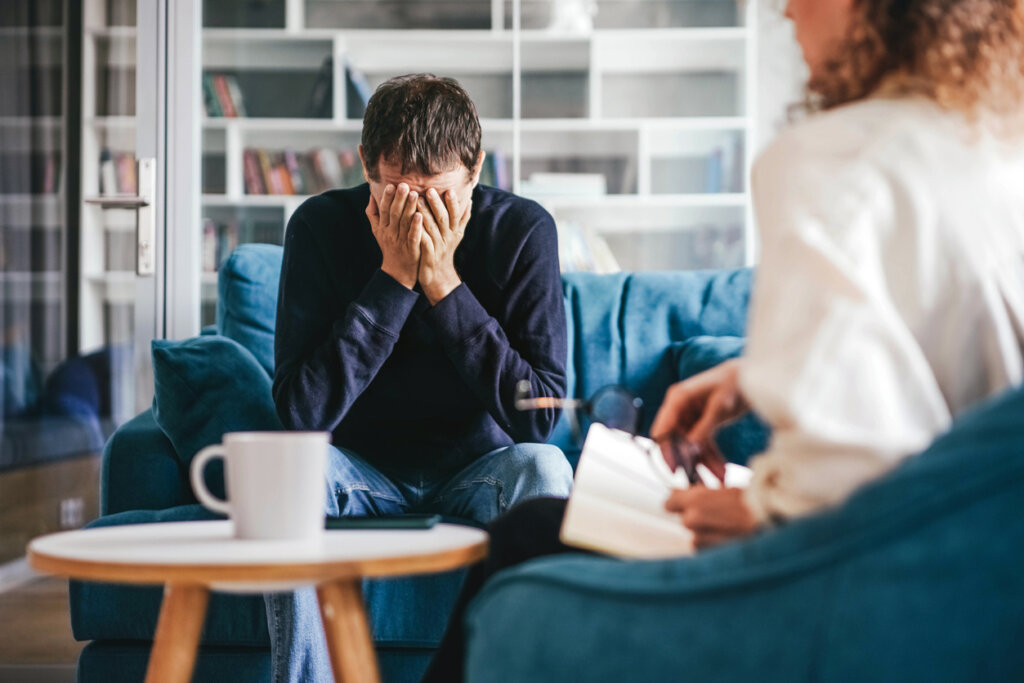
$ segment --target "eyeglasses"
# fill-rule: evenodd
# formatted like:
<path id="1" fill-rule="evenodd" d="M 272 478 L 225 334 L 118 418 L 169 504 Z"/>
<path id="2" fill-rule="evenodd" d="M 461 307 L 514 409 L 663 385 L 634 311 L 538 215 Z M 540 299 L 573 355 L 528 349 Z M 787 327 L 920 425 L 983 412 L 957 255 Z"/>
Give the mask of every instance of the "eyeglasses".
<path id="1" fill-rule="evenodd" d="M 628 433 L 636 444 L 651 456 L 653 461 L 661 459 L 673 474 L 682 470 L 690 484 L 703 483 L 696 465 L 703 464 L 720 480 L 724 479 L 725 461 L 712 442 L 703 447 L 688 440 L 682 435 L 674 434 L 655 441 L 641 440 L 638 436 L 643 414 L 643 401 L 620 385 L 609 385 L 600 389 L 589 399 L 581 399 L 550 397 L 531 397 L 532 388 L 528 379 L 517 382 L 514 407 L 519 411 L 555 408 L 560 408 L 565 412 L 574 441 L 580 444 L 583 433 L 580 416 L 614 429 Z"/>

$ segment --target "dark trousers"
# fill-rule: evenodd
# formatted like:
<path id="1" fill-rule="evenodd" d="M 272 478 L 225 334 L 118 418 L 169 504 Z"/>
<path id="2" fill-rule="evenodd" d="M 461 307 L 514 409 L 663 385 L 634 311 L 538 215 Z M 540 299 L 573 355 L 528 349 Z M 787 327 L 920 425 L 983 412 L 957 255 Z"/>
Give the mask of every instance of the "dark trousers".
<path id="1" fill-rule="evenodd" d="M 488 558 L 471 568 L 452 614 L 445 634 L 432 662 L 425 675 L 422 683 L 457 683 L 464 680 L 465 646 L 464 617 L 467 606 L 478 593 L 489 578 L 498 572 L 537 557 L 574 552 L 579 553 L 586 552 L 565 545 L 558 539 L 567 501 L 560 498 L 534 498 L 517 505 L 488 525 L 490 544 Z"/>

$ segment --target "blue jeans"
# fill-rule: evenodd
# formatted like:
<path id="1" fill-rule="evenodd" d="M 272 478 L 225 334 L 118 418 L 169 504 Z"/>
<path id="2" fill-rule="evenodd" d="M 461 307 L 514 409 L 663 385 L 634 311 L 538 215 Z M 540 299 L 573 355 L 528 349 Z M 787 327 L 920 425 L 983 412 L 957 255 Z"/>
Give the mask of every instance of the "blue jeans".
<path id="1" fill-rule="evenodd" d="M 388 477 L 354 453 L 332 449 L 328 465 L 326 515 L 387 515 L 411 512 L 428 512 L 467 519 L 486 524 L 520 501 L 542 496 L 567 497 L 572 483 L 572 469 L 559 448 L 543 444 L 519 444 L 489 452 L 452 476 L 441 477 L 427 470 Z M 278 683 L 307 683 L 333 681 L 315 590 L 310 588 L 290 593 L 265 594 L 265 598 L 271 643 L 273 682 Z"/>

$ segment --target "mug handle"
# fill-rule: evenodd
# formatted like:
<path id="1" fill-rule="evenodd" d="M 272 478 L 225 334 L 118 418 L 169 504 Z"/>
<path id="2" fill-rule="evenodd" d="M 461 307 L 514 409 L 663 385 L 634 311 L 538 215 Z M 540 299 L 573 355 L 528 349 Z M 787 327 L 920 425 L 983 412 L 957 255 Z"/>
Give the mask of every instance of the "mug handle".
<path id="1" fill-rule="evenodd" d="M 190 468 L 191 485 L 196 496 L 200 503 L 212 511 L 228 515 L 230 514 L 230 506 L 226 500 L 222 500 L 212 495 L 206 486 L 203 477 L 203 473 L 206 465 L 209 460 L 216 457 L 224 458 L 226 452 L 223 444 L 215 444 L 204 448 L 193 458 Z"/>

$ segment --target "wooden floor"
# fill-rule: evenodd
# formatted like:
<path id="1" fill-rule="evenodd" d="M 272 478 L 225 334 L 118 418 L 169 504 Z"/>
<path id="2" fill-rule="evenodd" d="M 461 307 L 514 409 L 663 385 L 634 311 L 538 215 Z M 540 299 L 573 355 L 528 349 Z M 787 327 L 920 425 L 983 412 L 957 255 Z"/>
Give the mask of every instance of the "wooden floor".
<path id="1" fill-rule="evenodd" d="M 84 644 L 75 642 L 71 633 L 67 585 L 67 580 L 52 578 L 38 578 L 28 583 L 0 594 L 0 667 L 24 666 L 45 669 L 57 667 L 73 667 Z M 4 671 L 0 668 L 0 680 L 5 680 Z"/>

